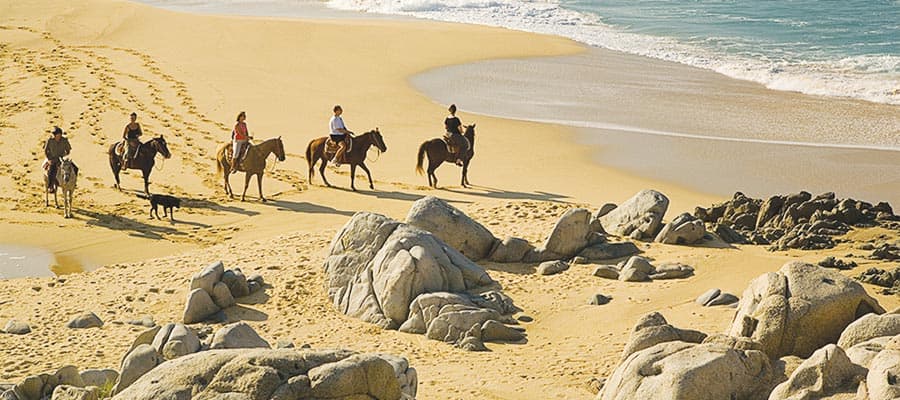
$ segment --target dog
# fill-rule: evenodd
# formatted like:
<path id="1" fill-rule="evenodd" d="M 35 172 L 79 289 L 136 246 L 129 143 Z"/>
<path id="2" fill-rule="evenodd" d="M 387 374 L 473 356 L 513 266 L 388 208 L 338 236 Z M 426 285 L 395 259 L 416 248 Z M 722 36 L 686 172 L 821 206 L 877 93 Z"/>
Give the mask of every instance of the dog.
<path id="1" fill-rule="evenodd" d="M 155 213 L 155 218 L 161 219 L 158 214 L 158 208 L 160 205 L 163 207 L 164 213 L 163 217 L 169 216 L 170 221 L 174 221 L 174 213 L 173 208 L 177 208 L 180 209 L 181 200 L 173 196 L 156 194 L 154 194 L 149 196 L 150 206 L 150 218 L 153 219 Z"/>

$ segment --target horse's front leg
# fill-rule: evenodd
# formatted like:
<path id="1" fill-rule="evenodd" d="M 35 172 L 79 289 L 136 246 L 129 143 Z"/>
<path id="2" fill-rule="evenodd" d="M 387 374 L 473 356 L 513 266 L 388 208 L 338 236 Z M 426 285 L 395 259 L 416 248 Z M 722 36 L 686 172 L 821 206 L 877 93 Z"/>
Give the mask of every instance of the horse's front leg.
<path id="1" fill-rule="evenodd" d="M 350 173 L 351 181 L 351 189 L 354 191 L 356 191 L 355 184 L 355 173 L 357 165 L 355 164 L 351 164 L 350 168 L 351 170 L 351 175 Z"/>
<path id="2" fill-rule="evenodd" d="M 320 166 L 319 171 L 324 183 L 325 183 L 327 187 L 331 187 L 332 186 L 327 180 L 325 173 L 327 162 L 324 158 L 320 164 Z"/>
<path id="3" fill-rule="evenodd" d="M 364 163 L 361 163 L 359 166 L 366 172 L 370 185 L 370 189 L 374 190 L 373 180 L 371 175 L 370 171 Z"/>
<path id="4" fill-rule="evenodd" d="M 261 173 L 257 175 L 258 187 L 260 200 L 263 202 L 267 202 L 267 199 L 264 197 L 262 187 L 262 183 L 263 173 Z"/>
<path id="5" fill-rule="evenodd" d="M 248 188 L 249 182 L 252 176 L 249 172 L 245 172 L 245 183 L 241 198 L 241 201 L 245 201 L 245 198 L 246 192 Z"/>
<path id="6" fill-rule="evenodd" d="M 464 161 L 463 163 L 461 175 L 461 184 L 465 189 L 469 183 L 467 178 L 468 162 L 469 161 Z"/>
<path id="7" fill-rule="evenodd" d="M 149 177 L 151 170 L 150 168 L 142 170 L 144 183 L 145 193 L 148 197 L 150 195 L 149 190 Z"/>
<path id="8" fill-rule="evenodd" d="M 48 207 L 49 205 L 49 195 L 50 194 L 49 187 L 49 182 L 48 184 L 45 180 L 45 207 Z"/>
<path id="9" fill-rule="evenodd" d="M 227 163 L 223 162 L 223 168 L 224 174 L 223 178 L 224 182 L 224 188 L 226 193 L 230 198 L 234 199 L 233 191 L 230 185 L 230 169 L 227 165 Z"/>
<path id="10" fill-rule="evenodd" d="M 53 194 L 54 194 L 54 198 L 55 208 L 60 208 L 58 202 L 58 193 L 60 189 L 61 188 L 57 187 Z"/>

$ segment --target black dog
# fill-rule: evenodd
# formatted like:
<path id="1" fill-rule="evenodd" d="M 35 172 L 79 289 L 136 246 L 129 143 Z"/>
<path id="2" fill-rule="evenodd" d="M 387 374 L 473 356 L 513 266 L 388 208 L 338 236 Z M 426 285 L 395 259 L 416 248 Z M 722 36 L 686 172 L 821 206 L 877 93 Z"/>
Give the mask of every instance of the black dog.
<path id="1" fill-rule="evenodd" d="M 149 197 L 150 205 L 150 215 L 151 219 L 154 218 L 154 212 L 157 219 L 161 219 L 158 214 L 158 206 L 162 205 L 164 212 L 164 217 L 169 216 L 170 220 L 174 222 L 174 213 L 173 208 L 180 208 L 181 200 L 175 197 L 166 195 L 154 194 Z"/>

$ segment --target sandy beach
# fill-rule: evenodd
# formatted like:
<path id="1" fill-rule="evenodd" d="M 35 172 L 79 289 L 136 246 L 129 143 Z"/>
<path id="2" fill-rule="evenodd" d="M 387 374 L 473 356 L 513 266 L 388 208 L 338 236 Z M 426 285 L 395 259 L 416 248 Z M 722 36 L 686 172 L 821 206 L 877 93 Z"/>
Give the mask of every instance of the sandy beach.
<path id="1" fill-rule="evenodd" d="M 479 26 L 404 19 L 298 19 L 185 14 L 118 0 L 28 1 L 0 1 L 0 244 L 45 248 L 71 270 L 82 264 L 92 271 L 55 276 L 41 265 L 28 267 L 29 278 L 0 279 L 0 324 L 12 318 L 30 321 L 34 333 L 22 336 L 0 334 L 0 383 L 14 383 L 27 376 L 70 364 L 85 368 L 116 368 L 141 328 L 125 322 L 150 316 L 159 324 L 180 319 L 192 274 L 213 261 L 263 274 L 269 286 L 263 294 L 227 312 L 230 320 L 245 320 L 270 342 L 285 340 L 310 346 L 397 354 L 408 358 L 419 374 L 419 399 L 591 399 L 590 379 L 608 376 L 615 368 L 634 322 L 649 311 L 662 311 L 671 324 L 720 333 L 732 323 L 734 308 L 702 308 L 692 300 L 713 286 L 739 295 L 751 280 L 796 258 L 814 263 L 830 255 L 857 261 L 856 269 L 841 272 L 850 277 L 870 267 L 887 268 L 897 264 L 868 258 L 855 246 L 862 242 L 897 243 L 898 232 L 881 228 L 855 230 L 833 249 L 774 251 L 755 245 L 715 247 L 638 243 L 645 256 L 657 261 L 680 261 L 697 269 L 690 279 L 635 284 L 593 278 L 591 265 L 576 265 L 560 276 L 534 275 L 536 264 L 479 262 L 529 316 L 527 343 L 491 345 L 491 352 L 470 353 L 421 336 L 385 330 L 337 312 L 326 295 L 323 262 L 331 239 L 355 212 L 370 210 L 402 221 L 413 202 L 427 195 L 439 196 L 489 228 L 498 237 L 512 235 L 540 244 L 560 216 L 572 208 L 619 204 L 643 189 L 656 189 L 671 199 L 665 220 L 726 199 L 721 185 L 690 185 L 622 168 L 621 162 L 597 163 L 598 147 L 586 146 L 578 128 L 461 112 L 464 123 L 477 123 L 476 155 L 468 172 L 472 187 L 462 188 L 459 168 L 445 164 L 437 172 L 441 188 L 429 189 L 426 178 L 415 173 L 415 153 L 421 142 L 441 135 L 446 106 L 442 97 L 431 98 L 414 87 L 410 78 L 436 68 L 488 60 L 584 55 L 588 49 L 568 39 Z M 270 202 L 258 202 L 255 182 L 250 183 L 245 202 L 227 197 L 215 167 L 214 150 L 227 141 L 237 112 L 246 110 L 250 132 L 258 140 L 281 136 L 288 158 L 267 171 L 262 187 Z M 363 172 L 356 177 L 357 192 L 351 191 L 348 168 L 326 170 L 333 188 L 324 187 L 319 173 L 307 180 L 306 143 L 324 135 L 333 104 L 342 104 L 348 128 L 358 133 L 377 128 L 383 133 L 388 152 L 368 154 L 375 190 L 369 189 Z M 163 135 L 173 155 L 152 171 L 150 190 L 183 199 L 174 221 L 150 219 L 139 171 L 123 172 L 121 191 L 114 188 L 106 148 L 119 139 L 130 112 L 135 111 L 147 138 Z M 74 202 L 75 218 L 64 220 L 60 209 L 44 206 L 40 151 L 54 124 L 65 130 L 81 172 Z M 886 176 L 862 188 L 835 180 L 833 190 L 888 196 L 869 201 L 897 200 L 897 176 Z M 753 180 L 750 191 L 757 197 L 830 186 L 832 177 L 809 173 L 799 180 L 816 179 L 814 185 L 793 188 Z M 107 323 L 100 329 L 70 331 L 65 322 L 82 311 L 93 311 Z M 665 114 L 652 117 L 653 129 L 685 130 L 684 120 Z M 888 311 L 900 307 L 900 298 L 865 287 Z M 761 102 L 790 100 L 795 95 L 755 88 Z M 600 309 L 586 301 L 598 291 L 612 296 L 614 303 Z M 642 92 L 647 111 L 674 101 Z M 788 125 L 810 130 L 803 119 L 764 125 L 771 131 Z M 890 109 L 872 106 L 874 118 L 891 118 Z M 242 172 L 229 177 L 236 191 L 244 190 Z M 883 168 L 897 170 L 896 152 L 889 152 Z M 634 74 L 657 63 L 630 65 Z"/>

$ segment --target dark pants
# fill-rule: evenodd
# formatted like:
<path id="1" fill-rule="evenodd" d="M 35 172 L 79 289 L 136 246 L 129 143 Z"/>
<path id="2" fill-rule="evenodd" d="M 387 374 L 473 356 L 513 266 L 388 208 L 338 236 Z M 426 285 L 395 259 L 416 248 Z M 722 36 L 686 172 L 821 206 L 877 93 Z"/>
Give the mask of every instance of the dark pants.
<path id="1" fill-rule="evenodd" d="M 51 189 L 55 189 L 58 185 L 57 177 L 58 169 L 60 165 L 60 161 L 58 160 L 49 160 L 49 164 L 47 173 L 48 175 L 47 186 Z"/>

